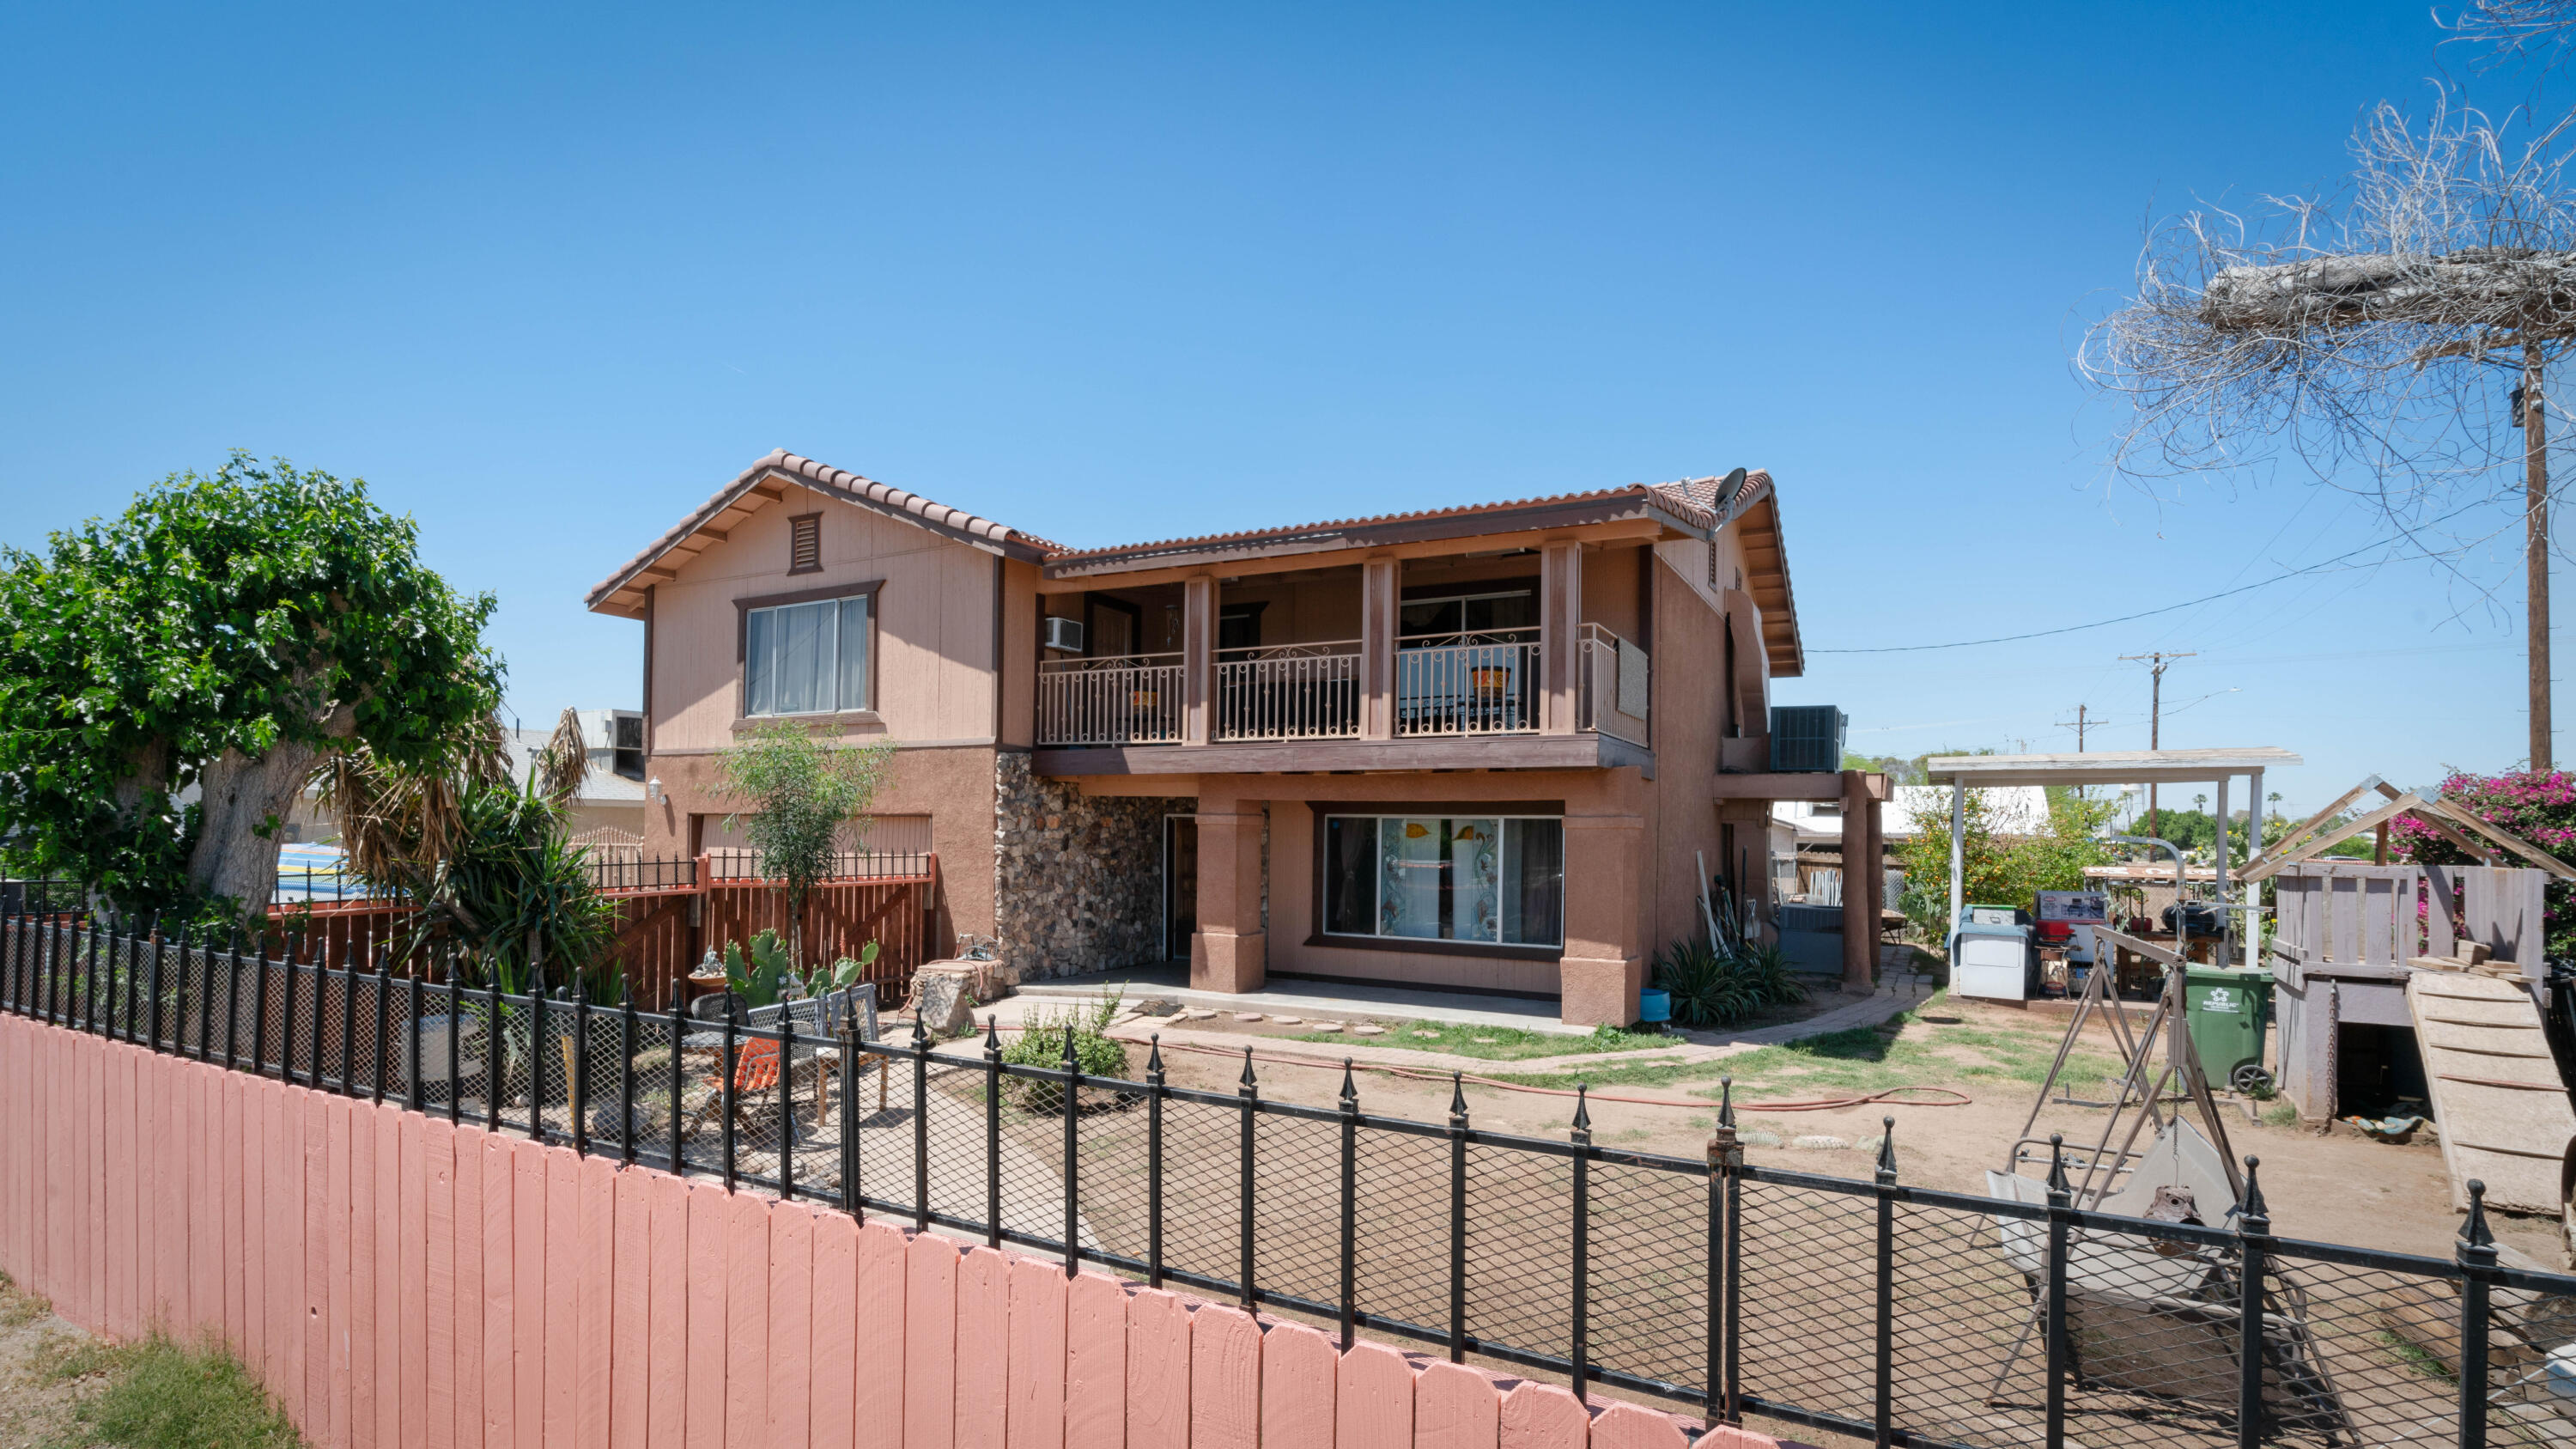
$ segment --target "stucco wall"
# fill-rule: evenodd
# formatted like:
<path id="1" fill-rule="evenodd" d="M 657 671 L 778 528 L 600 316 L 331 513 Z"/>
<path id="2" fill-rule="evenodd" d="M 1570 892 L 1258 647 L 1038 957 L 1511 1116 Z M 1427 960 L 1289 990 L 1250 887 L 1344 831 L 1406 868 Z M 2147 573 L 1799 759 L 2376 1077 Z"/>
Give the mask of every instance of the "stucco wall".
<path id="1" fill-rule="evenodd" d="M 740 705 L 739 613 L 735 600 L 884 581 L 877 595 L 875 721 L 854 721 L 849 732 L 923 742 L 992 742 L 995 734 L 994 559 L 986 553 L 847 503 L 800 489 L 770 504 L 684 565 L 678 578 L 656 585 L 652 635 L 653 749 L 659 754 L 713 749 L 734 743 Z M 790 517 L 821 512 L 821 572 L 788 574 Z"/>
<path id="2" fill-rule="evenodd" d="M 1192 797 L 1085 795 L 1075 784 L 1035 775 L 1026 753 L 1004 753 L 996 763 L 991 861 L 998 892 L 997 928 L 1003 958 L 1034 979 L 1139 965 L 1163 960 L 1162 840 L 1165 816 L 1197 809 Z"/>

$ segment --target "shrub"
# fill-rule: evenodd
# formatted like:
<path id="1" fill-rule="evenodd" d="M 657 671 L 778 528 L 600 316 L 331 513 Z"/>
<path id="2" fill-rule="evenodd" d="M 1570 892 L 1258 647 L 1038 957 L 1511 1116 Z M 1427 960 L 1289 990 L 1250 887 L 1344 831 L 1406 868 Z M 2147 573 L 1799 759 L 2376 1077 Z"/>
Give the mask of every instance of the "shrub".
<path id="1" fill-rule="evenodd" d="M 1673 942 L 1655 961 L 1652 984 L 1671 995 L 1673 1021 L 1686 1028 L 1721 1028 L 1733 1025 L 1768 1007 L 1805 1001 L 1807 991 L 1789 970 L 1785 956 L 1775 945 L 1753 945 L 1734 955 L 1719 953 L 1702 940 L 1689 938 Z"/>
<path id="2" fill-rule="evenodd" d="M 1027 1017 L 1020 1031 L 1005 1044 L 1001 1058 L 1007 1064 L 1060 1069 L 1064 1058 L 1067 1034 L 1071 1034 L 1076 1062 L 1083 1075 L 1123 1079 L 1128 1071 L 1125 1045 L 1104 1035 L 1121 1006 L 1121 995 L 1113 992 L 1091 1007 L 1074 1007 L 1061 1014 L 1047 1013 Z M 1061 1111 L 1062 1100 L 1057 1083 L 1011 1076 L 1004 1081 L 1004 1100 L 1026 1112 L 1041 1113 Z"/>

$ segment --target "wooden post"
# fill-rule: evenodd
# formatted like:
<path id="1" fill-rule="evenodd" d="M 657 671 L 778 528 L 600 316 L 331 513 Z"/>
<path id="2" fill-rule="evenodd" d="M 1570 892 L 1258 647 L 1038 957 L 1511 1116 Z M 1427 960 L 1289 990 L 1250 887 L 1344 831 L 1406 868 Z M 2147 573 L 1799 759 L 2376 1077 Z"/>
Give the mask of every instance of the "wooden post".
<path id="1" fill-rule="evenodd" d="M 1883 917 L 1887 903 L 1885 897 L 1886 879 L 1881 794 L 1885 789 L 1885 776 L 1864 776 L 1874 787 L 1865 792 L 1863 846 L 1864 872 L 1868 890 L 1867 940 L 1870 959 L 1874 966 L 1879 959 Z M 1847 819 L 1844 826 L 1847 842 L 1852 824 Z"/>
<path id="2" fill-rule="evenodd" d="M 1206 745 L 1212 737 L 1213 657 L 1216 628 L 1216 579 L 1203 575 L 1184 580 L 1184 604 L 1183 657 L 1184 675 L 1183 744 Z"/>
<path id="3" fill-rule="evenodd" d="M 1863 857 L 1868 835 L 1865 822 L 1871 808 L 1865 773 L 1854 768 L 1841 771 L 1842 803 L 1842 859 L 1843 989 L 1847 994 L 1866 995 L 1873 992 L 1875 920 L 1871 910 L 1868 863 Z"/>
<path id="4" fill-rule="evenodd" d="M 2263 964 L 2262 945 L 2264 926 L 2261 910 L 2265 890 L 2263 882 L 2255 881 L 2245 886 L 2244 939 L 2243 965 L 2250 970 Z M 2266 809 L 2263 772 L 2256 768 L 2249 776 L 2248 837 L 2249 861 L 2259 856 L 2264 848 L 2264 817 Z"/>
<path id="5" fill-rule="evenodd" d="M 2542 350 L 2539 342 L 2525 342 L 2523 420 L 2526 437 L 2526 523 L 2527 627 L 2530 770 L 2545 773 L 2553 769 L 2549 620 L 2548 475 Z"/>
<path id="6" fill-rule="evenodd" d="M 1396 704 L 1395 659 L 1400 618 L 1400 563 L 1394 558 L 1373 558 L 1363 561 L 1361 585 L 1361 698 L 1360 735 L 1363 739 L 1386 740 L 1394 737 Z"/>
<path id="7" fill-rule="evenodd" d="M 1550 734 L 1570 734 L 1576 731 L 1578 685 L 1576 674 L 1582 601 L 1581 544 L 1575 541 L 1549 542 L 1542 547 L 1540 607 L 1541 731 Z"/>

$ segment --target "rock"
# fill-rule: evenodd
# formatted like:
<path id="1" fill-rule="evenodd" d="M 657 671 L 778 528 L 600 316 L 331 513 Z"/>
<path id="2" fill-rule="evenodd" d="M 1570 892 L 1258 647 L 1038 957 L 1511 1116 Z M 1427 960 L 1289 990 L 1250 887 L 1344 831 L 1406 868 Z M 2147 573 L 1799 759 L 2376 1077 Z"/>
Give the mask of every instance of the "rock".
<path id="1" fill-rule="evenodd" d="M 1350 1028 L 1351 1032 L 1356 1035 L 1373 1036 L 1385 1034 L 1385 1028 L 1370 1024 L 1361 1024 Z"/>
<path id="2" fill-rule="evenodd" d="M 1139 1002 L 1136 1009 L 1142 1016 L 1169 1017 L 1182 1013 L 1182 1005 L 1177 999 L 1168 997 L 1149 997 Z"/>
<path id="3" fill-rule="evenodd" d="M 1834 1151 L 1846 1150 L 1850 1145 L 1842 1139 L 1830 1135 L 1813 1134 L 1796 1137 L 1788 1144 L 1793 1148 L 1805 1150 Z"/>
<path id="4" fill-rule="evenodd" d="M 914 1004 L 916 1014 L 927 1030 L 939 1034 L 952 1034 L 970 1029 L 973 1024 L 971 996 L 972 972 L 939 970 L 927 965 L 915 975 Z"/>

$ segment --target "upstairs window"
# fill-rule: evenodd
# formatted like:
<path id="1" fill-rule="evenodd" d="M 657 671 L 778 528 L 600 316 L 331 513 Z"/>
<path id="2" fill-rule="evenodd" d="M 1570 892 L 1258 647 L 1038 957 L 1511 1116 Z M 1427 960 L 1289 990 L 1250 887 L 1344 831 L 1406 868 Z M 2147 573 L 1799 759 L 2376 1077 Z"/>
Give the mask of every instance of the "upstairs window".
<path id="1" fill-rule="evenodd" d="M 870 596 L 860 596 L 748 610 L 745 622 L 746 714 L 754 716 L 788 715 L 869 709 Z"/>

